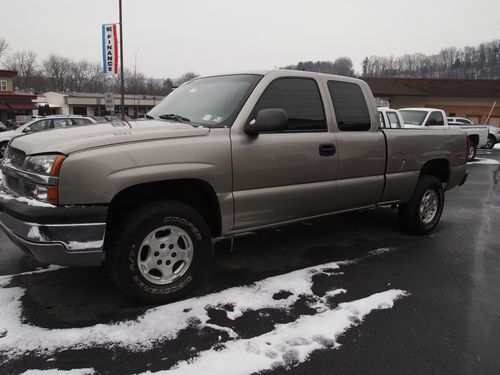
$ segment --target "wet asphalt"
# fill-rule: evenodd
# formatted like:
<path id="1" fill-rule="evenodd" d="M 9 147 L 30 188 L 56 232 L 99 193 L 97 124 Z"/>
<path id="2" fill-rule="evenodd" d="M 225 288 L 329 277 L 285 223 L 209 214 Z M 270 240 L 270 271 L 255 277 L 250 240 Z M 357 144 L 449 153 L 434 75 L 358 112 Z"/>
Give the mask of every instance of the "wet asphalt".
<path id="1" fill-rule="evenodd" d="M 473 165 L 468 166 L 469 178 L 465 185 L 447 193 L 444 213 L 440 224 L 431 235 L 419 237 L 407 234 L 398 227 L 396 210 L 383 208 L 311 221 L 236 239 L 232 252 L 227 242 L 218 243 L 212 272 L 206 281 L 192 296 L 204 295 L 314 265 L 335 261 L 362 258 L 374 249 L 389 248 L 393 251 L 344 266 L 337 278 L 319 277 L 314 280 L 313 292 L 319 295 L 325 290 L 334 287 L 344 287 L 348 292 L 335 298 L 335 303 L 350 301 L 392 288 L 403 289 L 411 294 L 396 303 L 392 309 L 372 311 L 362 323 L 350 329 L 337 340 L 342 346 L 314 352 L 306 362 L 288 364 L 265 374 L 499 374 L 500 368 L 500 165 Z M 96 268 L 67 268 L 52 272 L 16 277 L 11 284 L 27 289 L 22 301 L 24 322 L 50 329 L 88 326 L 137 318 L 148 308 L 129 301 L 114 288 L 103 271 Z M 128 374 L 168 369 L 180 360 L 185 360 L 230 338 L 225 334 L 210 328 L 186 328 L 174 339 L 157 344 L 154 349 L 142 352 L 128 352 L 124 349 L 104 347 L 64 350 L 50 356 L 34 353 L 13 359 L 0 352 L 0 374 L 18 374 L 29 369 L 68 369 L 93 367 L 98 374 Z M 306 301 L 299 300 L 289 311 L 249 311 L 235 321 L 228 320 L 223 309 L 213 308 L 209 313 L 214 323 L 231 326 L 242 338 L 253 337 L 271 330 L 276 323 L 290 322 L 305 314 L 313 314 Z M 0 276 L 34 270 L 42 266 L 22 253 L 0 232 Z M 478 157 L 500 160 L 500 150 L 480 151 Z"/>

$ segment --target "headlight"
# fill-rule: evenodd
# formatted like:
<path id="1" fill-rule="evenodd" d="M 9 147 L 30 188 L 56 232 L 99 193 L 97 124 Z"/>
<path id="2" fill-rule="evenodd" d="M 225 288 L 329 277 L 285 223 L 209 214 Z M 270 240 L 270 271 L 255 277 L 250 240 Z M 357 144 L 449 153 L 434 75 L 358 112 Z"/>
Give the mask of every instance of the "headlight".
<path id="1" fill-rule="evenodd" d="M 25 168 L 27 172 L 31 172 L 37 174 L 48 176 L 58 176 L 61 166 L 65 156 L 61 155 L 53 154 L 46 155 L 41 155 L 31 156 L 28 161 Z"/>
<path id="2" fill-rule="evenodd" d="M 43 202 L 47 202 L 53 204 L 58 204 L 58 178 L 61 166 L 65 158 L 65 155 L 55 154 L 48 154 L 44 155 L 37 155 L 29 157 L 25 167 L 26 172 L 30 172 L 38 175 L 45 176 L 45 181 L 39 183 L 32 180 L 30 181 L 26 181 L 24 185 L 24 191 L 27 196 L 31 197 Z"/>

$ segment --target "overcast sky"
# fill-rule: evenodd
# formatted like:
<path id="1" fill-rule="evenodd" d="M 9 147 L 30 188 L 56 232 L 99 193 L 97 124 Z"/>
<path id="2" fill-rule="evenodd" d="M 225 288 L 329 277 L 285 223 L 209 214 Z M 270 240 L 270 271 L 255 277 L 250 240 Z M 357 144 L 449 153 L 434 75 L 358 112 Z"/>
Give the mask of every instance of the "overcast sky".
<path id="1" fill-rule="evenodd" d="M 307 1 L 289 0 L 124 0 L 124 48 L 125 66 L 133 67 L 136 53 L 138 70 L 149 76 L 160 77 L 177 77 L 187 71 L 208 74 L 232 71 L 267 69 L 296 63 L 302 60 L 333 60 L 341 56 L 350 56 L 359 72 L 363 58 L 372 54 L 391 55 L 418 52 L 432 54 L 447 46 L 461 47 L 500 38 L 500 0 L 423 0 L 417 1 L 395 0 L 311 0 Z M 42 59 L 53 53 L 77 59 L 85 59 L 96 62 L 101 61 L 101 23 L 118 22 L 118 0 L 18 0 L 1 2 L 0 38 L 5 37 L 12 50 L 31 49 Z"/>

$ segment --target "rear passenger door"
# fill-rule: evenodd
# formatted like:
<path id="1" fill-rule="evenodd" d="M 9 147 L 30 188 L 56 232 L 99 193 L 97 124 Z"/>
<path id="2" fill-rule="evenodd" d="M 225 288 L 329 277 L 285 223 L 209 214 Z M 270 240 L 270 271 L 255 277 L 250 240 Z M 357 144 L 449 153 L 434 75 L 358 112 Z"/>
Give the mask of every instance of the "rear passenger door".
<path id="1" fill-rule="evenodd" d="M 248 136 L 241 127 L 232 127 L 231 137 L 233 164 L 233 187 L 235 222 L 235 230 L 263 226 L 331 212 L 336 203 L 336 184 L 337 160 L 335 136 L 328 128 L 330 113 L 325 113 L 325 108 L 328 104 L 321 94 L 321 81 L 312 78 L 298 77 L 280 77 L 271 81 L 260 94 L 256 92 L 259 97 L 245 122 L 247 123 L 253 120 L 259 110 L 270 108 L 280 108 L 285 110 L 289 119 L 288 130 L 269 133 L 261 133 L 257 136 Z"/>
<path id="2" fill-rule="evenodd" d="M 370 114 L 369 108 L 367 104 L 368 92 L 365 93 L 360 85 L 350 82 L 329 80 L 327 84 L 335 117 L 338 161 L 338 169 L 337 174 L 338 178 L 337 189 L 339 198 L 336 210 L 343 210 L 370 206 L 378 202 L 383 191 L 386 155 L 384 134 L 378 128 L 377 113 Z"/>

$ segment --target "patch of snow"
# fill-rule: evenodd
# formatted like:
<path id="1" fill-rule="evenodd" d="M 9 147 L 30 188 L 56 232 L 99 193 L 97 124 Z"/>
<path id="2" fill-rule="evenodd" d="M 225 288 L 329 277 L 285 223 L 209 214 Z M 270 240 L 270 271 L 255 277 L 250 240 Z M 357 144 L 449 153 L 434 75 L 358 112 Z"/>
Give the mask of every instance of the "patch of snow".
<path id="1" fill-rule="evenodd" d="M 38 226 L 34 225 L 35 226 L 31 226 L 31 227 L 27 235 L 27 236 L 29 239 L 33 239 L 39 241 L 43 241 L 46 239 L 40 231 Z"/>
<path id="2" fill-rule="evenodd" d="M 498 143 L 494 145 L 493 149 L 500 150 L 500 143 Z"/>
<path id="3" fill-rule="evenodd" d="M 70 241 L 68 245 L 69 249 L 73 250 L 90 249 L 95 249 L 100 248 L 104 245 L 102 240 L 97 241 L 80 242 L 76 241 Z"/>
<path id="4" fill-rule="evenodd" d="M 498 160 L 485 158 L 476 158 L 476 160 L 471 162 L 469 162 L 469 164 L 484 165 L 499 165 L 500 163 Z"/>
<path id="5" fill-rule="evenodd" d="M 165 375 L 176 374 L 189 375 L 193 374 L 216 375 L 226 374 L 237 375 L 246 375 L 280 367 L 290 367 L 307 360 L 310 354 L 315 350 L 329 348 L 337 348 L 341 345 L 337 341 L 338 337 L 344 333 L 351 327 L 360 323 L 372 310 L 387 309 L 392 308 L 395 301 L 407 295 L 405 291 L 393 289 L 382 292 L 358 300 L 339 304 L 337 309 L 329 310 L 326 305 L 324 311 L 315 315 L 305 315 L 290 323 L 276 325 L 272 331 L 253 338 L 230 341 L 225 344 L 223 349 L 210 349 L 200 353 L 194 360 L 180 362 L 171 370 L 155 372 L 154 375 Z M 149 372 L 144 374 L 153 374 Z"/>
<path id="6" fill-rule="evenodd" d="M 0 276 L 0 288 L 7 286 L 12 280 L 13 278 L 17 277 L 30 275 L 42 273 L 55 271 L 57 270 L 66 268 L 67 267 L 56 265 L 49 265 L 48 267 L 44 268 L 40 267 L 35 270 L 31 271 L 24 272 L 12 275 L 4 275 Z M 1 312 L 1 306 L 0 308 L 0 314 Z M 1 294 L 1 289 L 0 292 Z"/>
<path id="7" fill-rule="evenodd" d="M 266 355 L 262 355 L 265 342 L 255 338 L 251 341 L 239 340 L 236 332 L 230 328 L 209 323 L 210 318 L 208 312 L 212 308 L 225 309 L 228 319 L 236 319 L 248 310 L 273 309 L 288 309 L 302 296 L 309 300 L 316 310 L 315 320 L 308 316 L 300 317 L 296 322 L 278 326 L 264 337 L 272 341 L 269 353 L 276 358 L 272 361 L 282 363 L 290 354 L 290 347 L 297 345 L 300 359 L 305 358 L 311 351 L 325 346 L 322 339 L 317 339 L 313 326 L 317 324 L 326 341 L 331 340 L 350 326 L 363 319 L 373 308 L 389 308 L 395 300 L 406 294 L 402 291 L 394 290 L 368 297 L 362 300 L 339 305 L 338 309 L 332 310 L 328 304 L 330 298 L 347 291 L 340 288 L 327 291 L 321 298 L 312 292 L 313 276 L 324 274 L 333 277 L 337 276 L 340 265 L 352 264 L 376 255 L 368 254 L 367 256 L 353 260 L 323 264 L 264 279 L 250 285 L 230 288 L 219 292 L 180 301 L 150 309 L 136 319 L 107 324 L 97 324 L 89 327 L 52 329 L 37 327 L 23 320 L 21 300 L 26 290 L 20 287 L 7 287 L 12 279 L 21 275 L 0 276 L 0 330 L 3 334 L 0 338 L 0 353 L 14 359 L 27 354 L 47 356 L 65 349 L 78 349 L 98 346 L 103 347 L 119 347 L 131 350 L 151 350 L 157 342 L 175 338 L 181 330 L 191 326 L 201 329 L 207 327 L 228 333 L 232 340 L 226 347 L 231 348 L 227 355 L 232 358 L 234 352 L 243 353 L 243 343 L 248 342 L 260 353 L 256 357 L 256 362 L 268 367 L 269 359 Z M 288 344 L 284 337 L 286 330 L 294 337 L 304 337 L 308 344 L 302 343 L 301 339 L 297 339 L 298 344 Z M 339 319 L 344 321 L 343 325 L 333 325 L 328 334 L 324 332 L 326 325 Z M 285 299 L 274 299 L 275 294 L 284 291 L 289 292 Z M 211 355 L 209 350 L 199 359 L 204 361 Z M 42 270 L 25 273 L 29 274 L 48 271 L 56 268 Z M 280 351 L 281 345 L 289 345 L 285 351 Z M 248 352 L 244 358 L 250 358 Z"/>
<path id="8" fill-rule="evenodd" d="M 61 370 L 57 369 L 35 370 L 34 369 L 28 370 L 22 373 L 21 375 L 77 375 L 93 375 L 97 372 L 92 368 L 81 368 L 83 369 Z"/>

